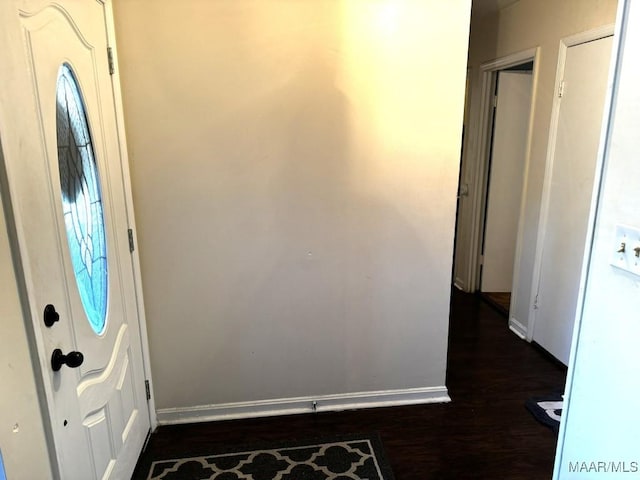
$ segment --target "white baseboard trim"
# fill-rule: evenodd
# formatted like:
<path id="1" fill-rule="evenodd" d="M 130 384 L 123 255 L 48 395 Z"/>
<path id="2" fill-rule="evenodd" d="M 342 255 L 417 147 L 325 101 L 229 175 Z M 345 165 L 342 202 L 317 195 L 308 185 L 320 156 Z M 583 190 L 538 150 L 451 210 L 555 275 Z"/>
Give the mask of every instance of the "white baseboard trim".
<path id="1" fill-rule="evenodd" d="M 526 327 L 519 322 L 513 317 L 511 317 L 509 321 L 509 329 L 516 335 L 523 340 L 526 340 L 527 336 L 527 327 Z"/>
<path id="2" fill-rule="evenodd" d="M 446 386 L 352 393 L 348 394 L 325 395 L 244 402 L 161 409 L 157 411 L 158 425 L 164 425 L 273 416 L 332 411 L 350 410 L 365 408 L 398 406 L 433 403 L 446 403 L 451 401 Z"/>

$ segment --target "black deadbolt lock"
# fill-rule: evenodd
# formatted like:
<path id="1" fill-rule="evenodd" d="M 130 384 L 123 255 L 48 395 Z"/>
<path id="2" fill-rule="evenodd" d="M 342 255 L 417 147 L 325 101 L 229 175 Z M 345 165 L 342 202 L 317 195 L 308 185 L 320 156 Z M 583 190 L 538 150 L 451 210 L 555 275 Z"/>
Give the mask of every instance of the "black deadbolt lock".
<path id="1" fill-rule="evenodd" d="M 44 309 L 44 322 L 47 327 L 52 327 L 55 322 L 59 321 L 59 315 L 55 309 L 54 305 L 50 304 L 47 304 Z"/>

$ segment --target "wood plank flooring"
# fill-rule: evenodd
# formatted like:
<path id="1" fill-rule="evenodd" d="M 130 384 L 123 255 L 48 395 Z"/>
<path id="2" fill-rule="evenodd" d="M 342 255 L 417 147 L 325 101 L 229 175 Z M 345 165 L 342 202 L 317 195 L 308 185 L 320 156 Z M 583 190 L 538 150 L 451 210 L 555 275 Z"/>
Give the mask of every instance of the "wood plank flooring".
<path id="1" fill-rule="evenodd" d="M 511 296 L 511 292 L 483 292 L 481 295 L 484 299 L 506 316 L 508 316 L 510 307 Z"/>
<path id="2" fill-rule="evenodd" d="M 155 458 L 179 457 L 227 446 L 375 431 L 379 432 L 397 480 L 463 479 L 512 480 L 551 479 L 557 437 L 551 431 L 534 420 L 523 406 L 529 396 L 544 394 L 564 385 L 566 370 L 549 360 L 541 352 L 509 332 L 505 318 L 476 296 L 453 290 L 450 326 L 447 383 L 452 403 L 385 408 L 333 413 L 326 413 L 160 427 L 152 436 L 140 463 Z M 133 479 L 144 478 L 144 472 L 137 472 Z"/>

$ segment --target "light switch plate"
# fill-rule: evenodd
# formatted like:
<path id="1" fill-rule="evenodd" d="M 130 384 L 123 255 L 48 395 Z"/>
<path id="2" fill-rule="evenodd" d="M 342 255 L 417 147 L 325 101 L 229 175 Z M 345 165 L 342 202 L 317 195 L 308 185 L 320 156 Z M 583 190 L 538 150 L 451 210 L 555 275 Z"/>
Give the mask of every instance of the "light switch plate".
<path id="1" fill-rule="evenodd" d="M 611 265 L 636 275 L 640 276 L 640 254 L 637 254 L 635 249 L 640 249 L 640 228 L 633 227 L 625 225 L 616 225 L 614 245 L 612 247 L 612 256 Z"/>

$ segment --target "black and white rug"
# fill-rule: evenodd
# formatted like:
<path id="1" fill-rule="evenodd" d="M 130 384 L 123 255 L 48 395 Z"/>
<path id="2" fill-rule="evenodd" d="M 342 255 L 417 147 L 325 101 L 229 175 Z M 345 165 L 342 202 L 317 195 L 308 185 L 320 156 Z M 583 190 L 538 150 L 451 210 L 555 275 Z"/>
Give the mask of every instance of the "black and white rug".
<path id="1" fill-rule="evenodd" d="M 315 480 L 393 480 L 393 474 L 385 459 L 379 439 L 376 435 L 335 439 L 323 441 L 281 444 L 265 448 L 249 449 L 192 457 L 152 461 L 147 480 Z"/>
<path id="2" fill-rule="evenodd" d="M 536 420 L 552 429 L 558 435 L 563 406 L 564 396 L 561 389 L 542 397 L 533 397 L 526 400 L 525 406 L 530 412 Z"/>

